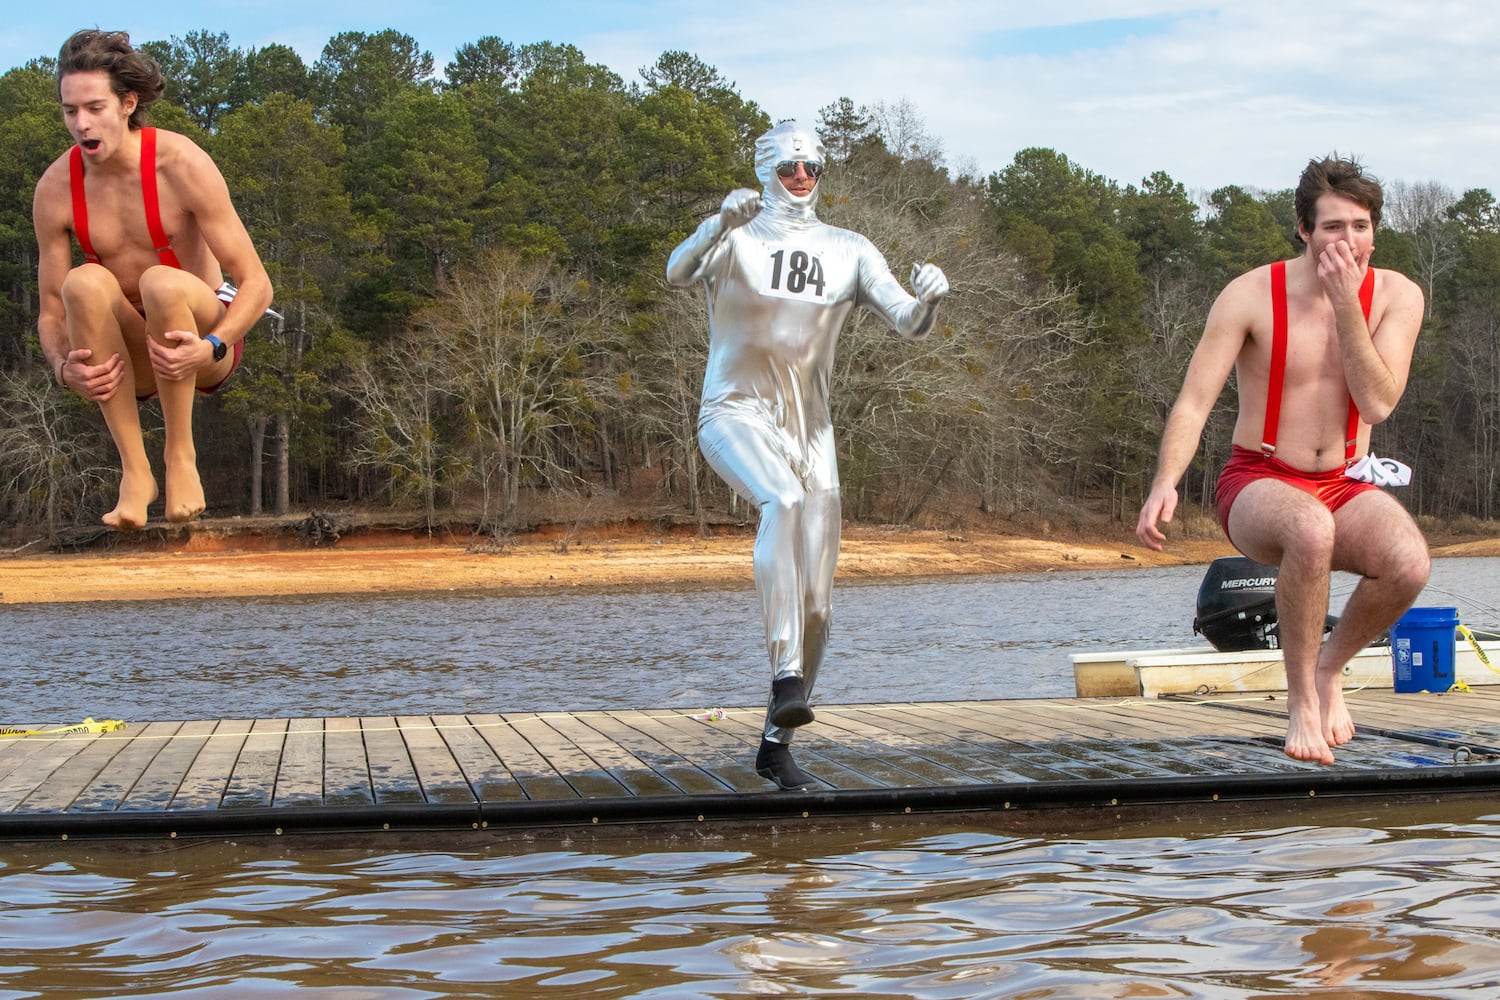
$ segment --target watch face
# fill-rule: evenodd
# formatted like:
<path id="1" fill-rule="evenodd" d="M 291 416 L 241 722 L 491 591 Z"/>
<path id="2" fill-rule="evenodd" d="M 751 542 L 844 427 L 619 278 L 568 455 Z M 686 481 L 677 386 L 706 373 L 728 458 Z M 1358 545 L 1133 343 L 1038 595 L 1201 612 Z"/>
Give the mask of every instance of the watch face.
<path id="1" fill-rule="evenodd" d="M 223 360 L 227 353 L 227 345 L 217 338 L 213 338 L 211 342 L 213 346 L 213 358 L 216 362 Z"/>

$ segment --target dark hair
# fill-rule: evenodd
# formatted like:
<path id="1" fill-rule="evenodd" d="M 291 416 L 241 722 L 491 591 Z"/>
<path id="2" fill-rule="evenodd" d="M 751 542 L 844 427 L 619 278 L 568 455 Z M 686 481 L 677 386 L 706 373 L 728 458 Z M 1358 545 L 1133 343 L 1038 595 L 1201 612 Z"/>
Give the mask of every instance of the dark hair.
<path id="1" fill-rule="evenodd" d="M 1314 229 L 1317 201 L 1322 195 L 1331 193 L 1346 198 L 1369 211 L 1373 227 L 1379 228 L 1383 204 L 1383 192 L 1379 180 L 1366 174 L 1360 164 L 1352 158 L 1342 158 L 1335 154 L 1319 159 L 1310 160 L 1302 174 L 1294 194 L 1294 207 L 1299 226 L 1309 233 Z"/>
<path id="2" fill-rule="evenodd" d="M 136 130 L 144 126 L 149 107 L 162 96 L 167 82 L 154 59 L 135 51 L 126 32 L 108 32 L 95 29 L 85 29 L 72 34 L 60 49 L 57 66 L 57 79 L 60 88 L 63 76 L 74 73 L 102 71 L 109 75 L 113 92 L 123 100 L 127 94 L 135 93 L 138 104 L 129 118 L 129 126 Z"/>

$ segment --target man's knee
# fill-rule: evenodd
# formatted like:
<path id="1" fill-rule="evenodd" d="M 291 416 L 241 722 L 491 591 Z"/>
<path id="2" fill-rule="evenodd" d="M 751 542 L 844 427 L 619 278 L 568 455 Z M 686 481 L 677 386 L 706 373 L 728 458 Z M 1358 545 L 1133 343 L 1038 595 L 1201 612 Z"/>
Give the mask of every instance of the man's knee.
<path id="1" fill-rule="evenodd" d="M 1380 574 L 1402 593 L 1414 600 L 1430 580 L 1431 558 L 1425 539 L 1413 524 L 1409 532 L 1400 533 L 1383 541 L 1385 546 L 1385 564 Z"/>
<path id="2" fill-rule="evenodd" d="M 92 304 L 108 306 L 120 291 L 118 281 L 110 271 L 101 265 L 93 263 L 86 263 L 69 271 L 62 282 L 61 293 L 65 309 L 75 309 Z"/>
<path id="3" fill-rule="evenodd" d="M 1319 503 L 1310 503 L 1288 510 L 1279 531 L 1283 560 L 1292 559 L 1320 565 L 1331 564 L 1335 547 L 1335 522 L 1330 512 Z"/>
<path id="4" fill-rule="evenodd" d="M 763 514 L 769 513 L 778 519 L 801 519 L 807 507 L 807 494 L 802 490 L 786 488 L 776 492 L 763 506 Z"/>
<path id="5" fill-rule="evenodd" d="M 198 280 L 187 272 L 165 265 L 157 264 L 148 268 L 142 273 L 139 284 L 142 305 L 148 315 L 183 304 L 189 289 L 187 282 Z"/>

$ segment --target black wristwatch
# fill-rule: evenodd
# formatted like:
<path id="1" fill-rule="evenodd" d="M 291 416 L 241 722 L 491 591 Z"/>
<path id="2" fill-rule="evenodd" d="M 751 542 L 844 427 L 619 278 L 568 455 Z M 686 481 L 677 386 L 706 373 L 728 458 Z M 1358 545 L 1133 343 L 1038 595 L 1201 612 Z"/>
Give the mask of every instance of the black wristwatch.
<path id="1" fill-rule="evenodd" d="M 228 346 L 219 338 L 213 334 L 208 334 L 203 339 L 212 345 L 213 359 L 216 362 L 222 361 L 226 357 Z"/>

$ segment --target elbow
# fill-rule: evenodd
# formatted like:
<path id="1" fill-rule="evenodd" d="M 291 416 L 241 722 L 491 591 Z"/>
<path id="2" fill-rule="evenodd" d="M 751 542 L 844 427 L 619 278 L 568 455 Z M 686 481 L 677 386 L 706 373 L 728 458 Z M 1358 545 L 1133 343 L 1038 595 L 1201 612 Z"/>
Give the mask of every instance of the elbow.
<path id="1" fill-rule="evenodd" d="M 1382 395 L 1365 403 L 1355 402 L 1358 406 L 1360 418 L 1366 423 L 1373 426 L 1384 422 L 1392 416 L 1401 398 L 1403 391 L 1401 387 L 1392 387 L 1389 392 Z"/>
<path id="2" fill-rule="evenodd" d="M 697 267 L 689 254 L 685 253 L 680 248 L 669 257 L 666 269 L 666 279 L 670 285 L 678 287 L 685 287 L 693 283 L 697 276 Z"/>

